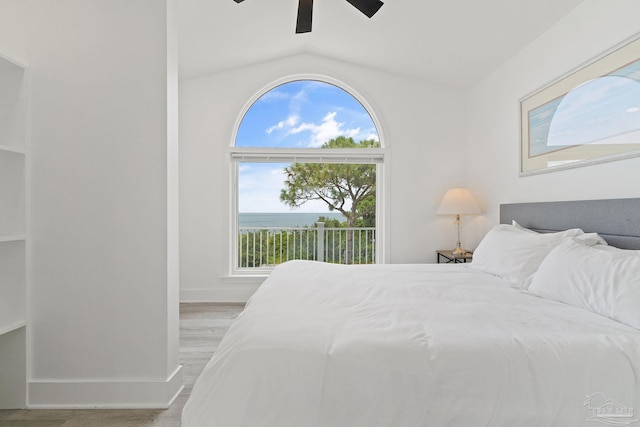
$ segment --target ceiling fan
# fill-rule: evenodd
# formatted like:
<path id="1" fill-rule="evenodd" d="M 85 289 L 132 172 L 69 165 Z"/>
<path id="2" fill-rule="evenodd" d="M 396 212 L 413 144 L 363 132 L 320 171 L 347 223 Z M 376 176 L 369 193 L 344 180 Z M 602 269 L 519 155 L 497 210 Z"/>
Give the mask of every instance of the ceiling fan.
<path id="1" fill-rule="evenodd" d="M 306 33 L 311 31 L 312 25 L 313 0 L 299 0 L 297 20 L 296 29 L 296 33 Z M 382 7 L 383 2 L 379 0 L 346 0 L 368 17 L 370 18 Z M 245 0 L 234 0 L 236 3 L 240 3 Z"/>

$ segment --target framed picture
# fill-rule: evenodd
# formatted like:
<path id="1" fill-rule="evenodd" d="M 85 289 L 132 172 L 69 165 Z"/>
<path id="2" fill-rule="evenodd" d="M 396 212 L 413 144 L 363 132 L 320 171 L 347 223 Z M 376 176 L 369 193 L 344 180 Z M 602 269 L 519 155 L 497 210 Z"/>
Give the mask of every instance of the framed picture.
<path id="1" fill-rule="evenodd" d="M 521 164 L 520 175 L 524 176 L 625 158 L 640 156 L 640 35 L 636 35 L 633 39 L 611 50 L 579 68 L 520 100 L 521 126 Z"/>

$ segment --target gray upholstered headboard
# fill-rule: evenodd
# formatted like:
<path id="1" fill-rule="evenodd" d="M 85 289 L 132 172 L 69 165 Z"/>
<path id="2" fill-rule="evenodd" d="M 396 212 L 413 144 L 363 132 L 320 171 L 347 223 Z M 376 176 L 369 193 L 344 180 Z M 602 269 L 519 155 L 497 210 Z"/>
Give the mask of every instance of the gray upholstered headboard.
<path id="1" fill-rule="evenodd" d="M 543 202 L 504 204 L 500 205 L 500 223 L 510 223 L 514 220 L 523 226 L 541 232 L 559 231 L 574 228 L 580 228 L 587 232 L 598 232 L 610 245 L 626 249 L 640 249 L 640 197 L 631 199 L 619 199 L 549 202 Z"/>

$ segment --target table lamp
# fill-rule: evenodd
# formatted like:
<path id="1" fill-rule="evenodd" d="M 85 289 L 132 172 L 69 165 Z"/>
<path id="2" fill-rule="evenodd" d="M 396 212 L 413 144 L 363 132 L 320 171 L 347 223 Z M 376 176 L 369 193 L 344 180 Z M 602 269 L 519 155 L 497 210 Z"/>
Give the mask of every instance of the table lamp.
<path id="1" fill-rule="evenodd" d="M 466 251 L 461 248 L 460 235 L 462 224 L 461 215 L 476 215 L 481 213 L 473 197 L 467 188 L 453 188 L 448 190 L 447 190 L 435 214 L 440 215 L 454 216 L 455 218 L 454 223 L 457 229 L 457 240 L 456 247 L 452 252 L 452 254 L 457 256 L 465 254 Z"/>

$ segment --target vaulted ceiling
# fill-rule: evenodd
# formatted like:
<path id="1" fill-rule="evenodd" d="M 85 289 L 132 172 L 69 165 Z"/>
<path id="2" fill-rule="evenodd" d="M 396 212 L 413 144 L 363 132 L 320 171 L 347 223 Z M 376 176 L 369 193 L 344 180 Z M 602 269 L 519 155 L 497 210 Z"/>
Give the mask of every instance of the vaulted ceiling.
<path id="1" fill-rule="evenodd" d="M 384 6 L 370 20 L 344 0 L 315 0 L 312 33 L 295 34 L 298 0 L 246 0 L 239 4 L 232 0 L 178 0 L 180 79 L 205 75 L 304 52 L 320 55 L 385 71 L 426 80 L 462 89 L 468 89 L 540 35 L 584 0 L 384 0 Z"/>

